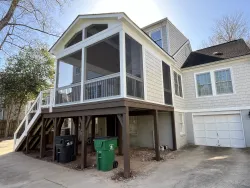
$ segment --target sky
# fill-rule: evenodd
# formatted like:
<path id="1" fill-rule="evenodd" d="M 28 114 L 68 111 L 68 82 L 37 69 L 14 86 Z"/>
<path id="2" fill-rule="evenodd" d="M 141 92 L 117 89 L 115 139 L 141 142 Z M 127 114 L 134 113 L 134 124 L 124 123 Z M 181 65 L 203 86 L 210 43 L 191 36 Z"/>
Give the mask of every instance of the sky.
<path id="1" fill-rule="evenodd" d="M 250 28 L 250 0 L 175 0 L 72 0 L 63 10 L 61 14 L 55 15 L 58 17 L 58 21 L 63 30 L 65 30 L 78 14 L 106 13 L 107 12 L 125 12 L 138 26 L 142 27 L 166 17 L 189 39 L 193 50 L 199 49 L 202 45 L 202 41 L 206 41 L 211 34 L 213 25 L 215 21 L 225 15 L 229 15 L 238 12 L 243 12 L 244 16 L 247 20 Z"/>
<path id="2" fill-rule="evenodd" d="M 79 14 L 107 13 L 108 12 L 124 12 L 140 27 L 142 27 L 166 17 L 189 39 L 193 50 L 196 50 L 202 47 L 202 42 L 207 40 L 210 35 L 211 35 L 213 26 L 215 21 L 225 15 L 229 15 L 238 12 L 243 12 L 245 18 L 246 18 L 250 29 L 250 0 L 69 0 L 68 4 L 63 9 L 60 13 L 55 11 L 52 15 L 58 23 L 54 27 L 59 27 L 62 32 L 66 29 Z M 43 39 L 51 46 L 53 45 L 57 38 L 45 37 Z M 0 54 L 0 62 L 1 60 L 1 52 Z"/>

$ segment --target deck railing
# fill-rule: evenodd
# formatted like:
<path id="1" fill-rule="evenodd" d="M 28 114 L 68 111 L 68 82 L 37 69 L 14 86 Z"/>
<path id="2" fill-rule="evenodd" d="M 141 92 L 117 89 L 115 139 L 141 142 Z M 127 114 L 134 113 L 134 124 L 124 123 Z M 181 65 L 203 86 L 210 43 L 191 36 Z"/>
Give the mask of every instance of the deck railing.
<path id="1" fill-rule="evenodd" d="M 87 100 L 93 99 L 102 98 L 120 95 L 120 74 L 118 73 L 116 73 L 111 75 L 105 76 L 87 81 L 86 81 L 84 86 L 85 92 L 85 94 L 84 99 Z"/>
<path id="2" fill-rule="evenodd" d="M 56 104 L 68 103 L 75 102 L 79 102 L 81 98 L 81 83 L 79 82 L 80 83 L 72 84 L 68 86 L 61 87 L 56 89 Z"/>

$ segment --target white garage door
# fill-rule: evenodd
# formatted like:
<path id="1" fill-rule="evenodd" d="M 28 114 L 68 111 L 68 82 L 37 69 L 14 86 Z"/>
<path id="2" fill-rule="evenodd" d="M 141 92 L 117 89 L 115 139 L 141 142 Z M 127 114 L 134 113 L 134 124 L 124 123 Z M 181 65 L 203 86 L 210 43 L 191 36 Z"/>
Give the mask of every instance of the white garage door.
<path id="1" fill-rule="evenodd" d="M 241 117 L 242 116 L 238 113 L 234 114 L 219 114 L 211 115 L 201 114 L 203 115 L 195 114 L 193 117 L 194 136 L 196 145 L 216 146 L 225 147 L 230 147 L 241 148 L 245 147 L 245 141 L 243 129 L 242 126 Z"/>

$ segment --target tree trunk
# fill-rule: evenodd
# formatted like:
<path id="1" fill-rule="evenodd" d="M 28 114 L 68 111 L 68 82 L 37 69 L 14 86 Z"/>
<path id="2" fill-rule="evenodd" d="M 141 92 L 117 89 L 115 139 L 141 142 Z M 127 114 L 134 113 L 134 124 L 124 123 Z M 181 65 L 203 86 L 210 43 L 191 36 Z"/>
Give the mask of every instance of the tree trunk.
<path id="1" fill-rule="evenodd" d="M 7 138 L 8 137 L 9 127 L 10 127 L 11 115 L 13 109 L 13 105 L 11 102 L 11 104 L 7 106 L 7 113 L 6 124 L 5 133 L 4 137 Z"/>
<path id="2" fill-rule="evenodd" d="M 20 0 L 13 0 L 11 3 L 10 8 L 9 8 L 7 13 L 6 14 L 0 21 L 0 31 L 7 25 L 8 25 L 9 22 L 13 15 L 18 4 Z"/>

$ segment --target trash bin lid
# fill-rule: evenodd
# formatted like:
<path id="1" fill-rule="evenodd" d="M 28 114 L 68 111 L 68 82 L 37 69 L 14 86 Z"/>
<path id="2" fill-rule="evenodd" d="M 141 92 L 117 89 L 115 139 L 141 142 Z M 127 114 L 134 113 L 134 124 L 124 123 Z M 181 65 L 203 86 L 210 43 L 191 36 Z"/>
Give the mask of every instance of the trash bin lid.
<path id="1" fill-rule="evenodd" d="M 117 139 L 117 137 L 114 137 L 108 136 L 106 137 L 96 137 L 92 140 L 110 140 Z"/>

